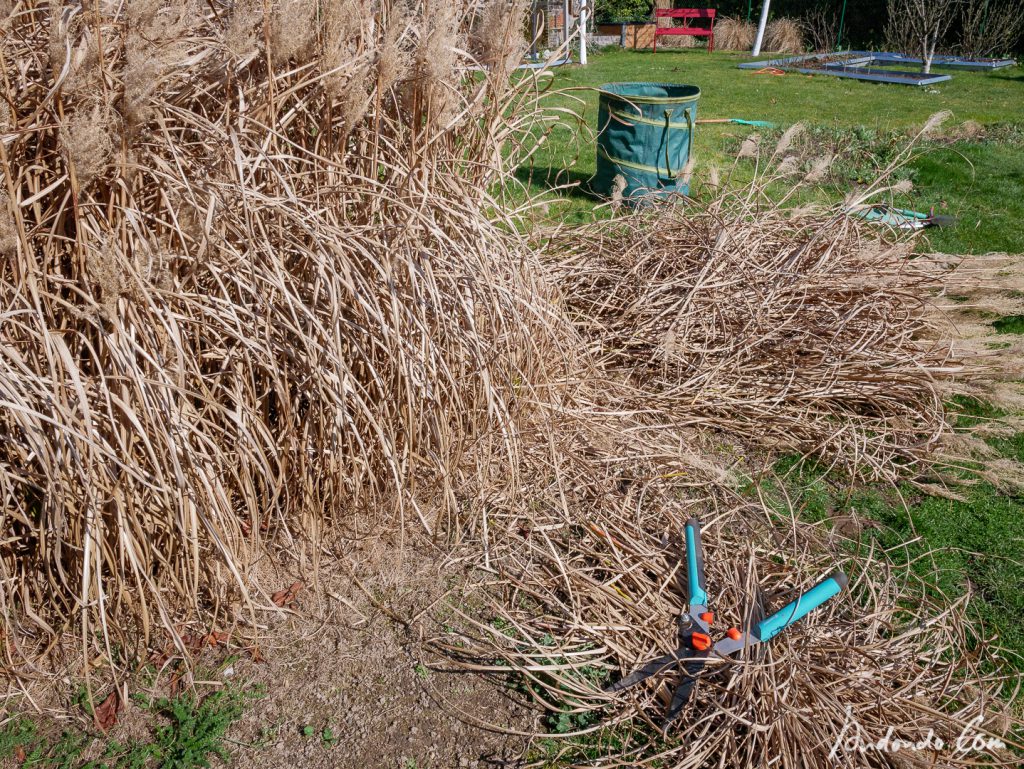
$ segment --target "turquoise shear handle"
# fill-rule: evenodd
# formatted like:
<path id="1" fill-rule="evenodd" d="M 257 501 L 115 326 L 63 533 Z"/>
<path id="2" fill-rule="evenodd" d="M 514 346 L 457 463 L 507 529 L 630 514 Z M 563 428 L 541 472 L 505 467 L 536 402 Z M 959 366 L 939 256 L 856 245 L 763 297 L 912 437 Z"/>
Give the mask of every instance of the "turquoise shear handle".
<path id="1" fill-rule="evenodd" d="M 686 522 L 685 529 L 686 557 L 689 599 L 690 604 L 706 607 L 708 602 L 705 579 L 703 553 L 699 523 L 695 518 L 691 518 Z"/>
<path id="2" fill-rule="evenodd" d="M 756 634 L 760 641 L 767 641 L 839 593 L 847 586 L 848 582 L 846 575 L 841 571 L 836 571 L 790 603 L 769 617 L 757 624 Z"/>

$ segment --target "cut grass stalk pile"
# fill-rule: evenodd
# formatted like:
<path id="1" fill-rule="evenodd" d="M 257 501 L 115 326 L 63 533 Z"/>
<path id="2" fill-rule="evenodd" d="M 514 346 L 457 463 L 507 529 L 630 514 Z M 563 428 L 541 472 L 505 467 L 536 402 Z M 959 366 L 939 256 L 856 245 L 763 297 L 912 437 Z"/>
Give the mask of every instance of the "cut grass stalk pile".
<path id="1" fill-rule="evenodd" d="M 521 238 L 486 191 L 508 181 L 537 113 L 533 74 L 512 83 L 525 4 L 438 3 L 282 2 L 151 1 L 54 8 L 48 3 L 16 3 L 0 51 L 8 109 L 0 159 L 4 176 L 0 342 L 0 490 L 0 596 L 4 672 L 19 680 L 75 632 L 88 662 L 131 660 L 164 628 L 188 657 L 178 632 L 189 624 L 255 636 L 268 591 L 255 564 L 269 555 L 298 569 L 317 564 L 321 543 L 348 528 L 402 534 L 409 519 L 432 533 L 460 537 L 489 578 L 480 599 L 494 598 L 498 626 L 465 617 L 478 632 L 440 640 L 476 668 L 518 672 L 554 711 L 649 724 L 660 692 L 648 687 L 610 703 L 597 684 L 674 643 L 681 526 L 693 514 L 705 521 L 710 591 L 730 622 L 767 612 L 840 562 L 854 578 L 851 591 L 715 681 L 701 682 L 692 707 L 666 741 L 620 741 L 598 758 L 610 765 L 730 766 L 824 767 L 849 710 L 869 734 L 951 733 L 969 726 L 1011 741 L 1014 728 L 998 648 L 966 625 L 963 605 L 925 590 L 886 559 L 744 498 L 712 446 L 734 442 L 813 455 L 873 478 L 918 478 L 946 427 L 937 382 L 954 372 L 931 324 L 934 276 L 878 234 L 830 212 L 787 219 L 756 187 L 700 210 L 673 206 L 620 215 L 598 226 Z M 958 754 L 952 745 L 934 764 L 1014 763 L 1003 748 Z M 890 767 L 888 754 L 850 750 L 845 766 Z"/>
<path id="2" fill-rule="evenodd" d="M 710 210 L 666 205 L 548 236 L 547 263 L 563 292 L 566 306 L 600 374 L 579 390 L 574 414 L 559 413 L 563 441 L 523 449 L 532 485 L 488 498 L 492 537 L 488 562 L 506 585 L 492 609 L 498 621 L 437 643 L 476 670 L 515 671 L 569 739 L 548 751 L 547 764 L 756 767 L 770 757 L 779 767 L 891 767 L 887 751 L 860 749 L 850 730 L 873 742 L 883 736 L 918 743 L 932 730 L 944 745 L 926 756 L 933 766 L 1018 765 L 1018 755 L 997 741 L 977 751 L 958 749 L 957 736 L 974 730 L 1020 748 L 1020 722 L 1012 704 L 1020 684 L 997 640 L 973 628 L 964 599 L 953 600 L 869 540 L 810 523 L 766 500 L 751 501 L 721 466 L 753 467 L 729 445 L 767 457 L 785 446 L 866 478 L 920 480 L 948 428 L 938 388 L 959 366 L 935 337 L 936 264 L 837 213 L 784 215 L 761 200 L 756 186 L 744 195 L 724 194 Z M 672 674 L 613 697 L 603 687 L 676 646 L 676 620 L 687 604 L 682 529 L 690 516 L 701 518 L 718 631 L 759 621 L 840 565 L 851 577 L 851 590 L 735 664 L 715 662 L 681 717 L 661 737 L 661 719 L 678 678 Z M 529 512 L 515 502 L 518 494 L 530 499 Z"/>
<path id="3" fill-rule="evenodd" d="M 906 243 L 886 244 L 860 231 L 846 215 L 789 215 L 773 207 L 757 212 L 756 204 L 722 197 L 708 210 L 692 204 L 682 216 L 673 209 L 567 231 L 565 240 L 555 239 L 557 256 L 553 264 L 571 311 L 586 322 L 581 328 L 602 368 L 619 371 L 645 406 L 673 414 L 673 422 L 723 429 L 770 450 L 813 452 L 852 475 L 893 480 L 925 464 L 947 427 L 941 399 L 930 379 L 957 372 L 960 364 L 949 359 L 949 343 L 926 341 L 940 336 L 923 310 L 926 293 L 939 285 L 923 260 L 911 261 Z"/>

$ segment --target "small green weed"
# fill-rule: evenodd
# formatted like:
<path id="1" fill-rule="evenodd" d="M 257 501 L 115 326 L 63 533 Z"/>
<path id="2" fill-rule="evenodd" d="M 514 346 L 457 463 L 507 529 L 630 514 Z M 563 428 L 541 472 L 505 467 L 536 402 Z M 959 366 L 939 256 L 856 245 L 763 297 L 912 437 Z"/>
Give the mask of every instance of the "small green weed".
<path id="1" fill-rule="evenodd" d="M 1003 317 L 996 320 L 992 323 L 993 328 L 1000 334 L 1024 334 L 1024 315 L 1013 315 Z"/>
<path id="2" fill-rule="evenodd" d="M 0 729 L 0 761 L 25 758 L 20 765 L 34 769 L 204 769 L 210 766 L 210 758 L 215 756 L 227 761 L 226 734 L 229 727 L 240 718 L 249 702 L 262 695 L 262 690 L 256 687 L 246 690 L 229 687 L 201 697 L 190 695 L 152 699 L 140 696 L 132 698 L 138 707 L 154 716 L 156 723 L 149 739 L 125 742 L 82 730 L 67 730 L 54 739 L 40 734 L 36 725 L 27 718 L 14 719 Z M 88 711 L 88 699 L 82 686 L 72 701 Z M 99 743 L 100 758 L 83 763 L 83 754 Z"/>
<path id="3" fill-rule="evenodd" d="M 0 727 L 0 760 L 7 760 L 15 756 L 19 749 L 27 751 L 27 747 L 32 744 L 36 736 L 36 728 L 33 722 L 25 718 L 15 718 Z"/>
<path id="4" fill-rule="evenodd" d="M 321 741 L 325 748 L 333 748 L 336 744 L 338 739 L 331 728 L 329 726 L 325 726 L 321 732 Z"/>

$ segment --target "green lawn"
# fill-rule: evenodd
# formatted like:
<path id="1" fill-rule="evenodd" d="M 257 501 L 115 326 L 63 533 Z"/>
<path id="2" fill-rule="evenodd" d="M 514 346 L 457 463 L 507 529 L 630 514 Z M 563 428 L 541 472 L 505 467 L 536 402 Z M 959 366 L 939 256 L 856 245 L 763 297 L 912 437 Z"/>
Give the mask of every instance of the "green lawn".
<path id="1" fill-rule="evenodd" d="M 596 128 L 597 93 L 592 89 L 608 82 L 640 80 L 694 84 L 702 88 L 697 117 L 766 120 L 783 127 L 803 121 L 836 149 L 851 148 L 858 168 L 839 168 L 821 192 L 823 199 L 839 200 L 859 178 L 869 178 L 873 169 L 863 166 L 906 143 L 906 136 L 939 110 L 951 110 L 953 125 L 969 120 L 988 126 L 999 124 L 995 139 L 926 146 L 903 173 L 915 182 L 915 190 L 899 203 L 920 211 L 932 208 L 959 218 L 959 226 L 932 233 L 933 246 L 942 251 L 971 253 L 994 250 L 1024 251 L 1024 152 L 1024 74 L 1019 66 L 989 73 L 954 72 L 952 80 L 925 88 L 864 82 L 828 76 L 760 75 L 735 67 L 747 57 L 733 53 L 708 54 L 701 49 L 655 53 L 615 50 L 595 54 L 587 67 L 569 66 L 554 70 L 550 105 L 579 111 L 590 130 L 582 131 L 569 120 L 560 120 L 528 167 L 520 169 L 519 177 L 536 193 L 555 183 L 586 182 L 595 171 L 593 132 Z M 755 129 L 733 124 L 699 126 L 694 139 L 698 177 L 703 165 L 731 163 L 740 140 Z M 562 194 L 560 204 L 551 207 L 551 215 L 578 220 L 592 217 L 597 201 L 576 190 Z"/>
<path id="2" fill-rule="evenodd" d="M 936 249 L 952 253 L 981 253 L 992 251 L 1024 253 L 1024 144 L 958 143 L 948 148 L 933 149 L 913 162 L 918 199 L 923 211 L 931 207 L 958 217 L 957 226 L 937 231 L 930 240 Z M 1018 86 L 1024 92 L 1024 81 Z"/>

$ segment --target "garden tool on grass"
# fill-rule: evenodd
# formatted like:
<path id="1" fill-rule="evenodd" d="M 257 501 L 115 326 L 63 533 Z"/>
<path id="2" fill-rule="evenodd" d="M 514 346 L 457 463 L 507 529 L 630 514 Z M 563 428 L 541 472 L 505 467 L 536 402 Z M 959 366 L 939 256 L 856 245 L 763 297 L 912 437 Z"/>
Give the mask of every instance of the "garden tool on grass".
<path id="1" fill-rule="evenodd" d="M 708 606 L 704 569 L 704 562 L 699 522 L 691 517 L 685 527 L 688 609 L 679 619 L 678 646 L 674 651 L 653 660 L 626 677 L 606 688 L 609 693 L 621 691 L 654 676 L 682 666 L 683 678 L 675 690 L 664 721 L 666 726 L 676 717 L 690 698 L 698 677 L 710 657 L 726 658 L 739 651 L 771 639 L 843 590 L 847 585 L 847 576 L 839 569 L 767 618 L 752 624 L 744 631 L 734 627 L 728 629 L 724 637 L 713 643 L 710 634 L 714 617 Z"/>
<path id="2" fill-rule="evenodd" d="M 928 213 L 917 212 L 907 209 L 899 209 L 886 205 L 879 204 L 866 208 L 854 210 L 852 215 L 872 223 L 884 224 L 897 229 L 917 230 L 932 226 L 948 226 L 957 222 L 954 217 L 935 214 L 933 210 Z"/>
<path id="3" fill-rule="evenodd" d="M 706 118 L 695 120 L 696 124 L 703 124 L 730 123 L 757 127 L 770 128 L 776 128 L 775 124 L 767 121 L 751 120 L 731 118 L 720 118 L 718 119 Z"/>

